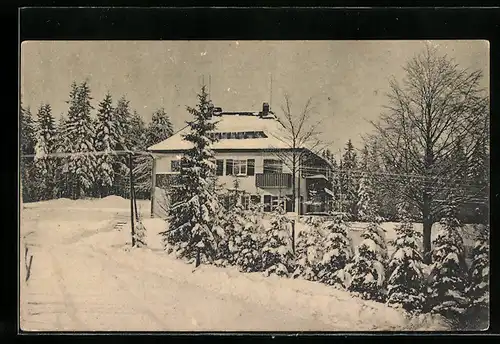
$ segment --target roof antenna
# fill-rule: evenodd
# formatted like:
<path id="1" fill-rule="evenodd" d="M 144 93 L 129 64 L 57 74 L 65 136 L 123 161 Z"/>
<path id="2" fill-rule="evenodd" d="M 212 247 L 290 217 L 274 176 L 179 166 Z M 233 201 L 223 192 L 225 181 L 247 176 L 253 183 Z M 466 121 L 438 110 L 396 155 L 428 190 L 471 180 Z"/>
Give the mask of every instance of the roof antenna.
<path id="1" fill-rule="evenodd" d="M 211 100 L 211 74 L 209 74 L 209 93 L 208 91 L 209 100 Z"/>
<path id="2" fill-rule="evenodd" d="M 269 104 L 270 104 L 269 108 L 270 106 L 270 112 L 272 108 L 272 83 L 273 81 L 272 74 L 271 72 L 270 79 L 270 99 Z"/>

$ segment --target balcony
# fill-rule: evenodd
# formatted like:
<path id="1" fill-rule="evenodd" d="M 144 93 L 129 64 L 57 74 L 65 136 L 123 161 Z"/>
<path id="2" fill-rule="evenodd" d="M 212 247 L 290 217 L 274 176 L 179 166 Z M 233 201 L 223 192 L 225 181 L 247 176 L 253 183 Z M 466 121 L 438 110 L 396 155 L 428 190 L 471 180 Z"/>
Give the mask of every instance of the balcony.
<path id="1" fill-rule="evenodd" d="M 292 187 L 292 174 L 288 173 L 255 173 L 256 179 L 255 177 L 256 186 L 260 188 L 281 188 L 283 189 Z"/>

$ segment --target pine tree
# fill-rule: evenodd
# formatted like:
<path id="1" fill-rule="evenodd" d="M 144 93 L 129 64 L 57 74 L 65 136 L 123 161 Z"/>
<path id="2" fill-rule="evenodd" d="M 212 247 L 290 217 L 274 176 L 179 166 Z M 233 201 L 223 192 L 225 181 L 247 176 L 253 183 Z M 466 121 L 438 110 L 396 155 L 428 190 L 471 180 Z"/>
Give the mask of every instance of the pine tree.
<path id="1" fill-rule="evenodd" d="M 489 281 L 490 277 L 489 270 L 489 226 L 485 226 L 482 230 L 476 229 L 479 234 L 472 251 L 472 255 L 473 259 L 469 271 L 468 285 L 465 291 L 470 300 L 469 307 L 465 315 L 465 319 L 467 326 L 473 329 L 483 329 L 489 320 L 489 300 L 490 296 L 489 287 Z"/>
<path id="2" fill-rule="evenodd" d="M 90 103 L 91 97 L 88 83 L 86 81 L 78 85 L 74 82 L 71 87 L 70 98 L 68 102 L 70 106 L 65 127 L 66 136 L 65 140 L 67 144 L 66 152 L 74 153 L 67 161 L 64 169 L 68 174 L 68 180 L 71 184 L 70 191 L 72 198 L 79 198 L 88 194 L 92 189 L 94 185 L 97 162 L 96 156 L 91 154 L 95 152 L 94 143 L 95 132 L 91 115 L 92 106 Z"/>
<path id="3" fill-rule="evenodd" d="M 129 136 L 130 136 L 129 140 L 131 144 L 132 149 L 137 149 L 142 150 L 147 148 L 146 139 L 146 127 L 144 121 L 138 112 L 134 110 L 130 118 L 130 131 Z"/>
<path id="4" fill-rule="evenodd" d="M 124 95 L 118 99 L 114 112 L 114 122 L 116 135 L 119 139 L 116 144 L 116 150 L 132 150 L 132 141 L 131 137 L 133 136 L 131 123 L 132 117 L 129 102 Z M 129 156 L 121 156 L 114 159 L 113 165 L 113 169 L 115 176 L 115 182 L 114 193 L 125 196 L 130 197 L 129 180 L 129 169 L 128 162 Z"/>
<path id="5" fill-rule="evenodd" d="M 147 127 L 144 127 L 144 123 L 136 112 L 132 117 L 132 124 L 133 132 L 136 133 L 132 138 L 132 145 L 137 149 L 144 150 L 150 146 L 158 143 L 170 137 L 173 133 L 173 127 L 168 116 L 162 108 L 153 112 L 152 121 Z M 151 188 L 152 157 L 141 155 L 136 158 L 134 173 L 137 189 L 144 194 L 150 193 Z"/>
<path id="6" fill-rule="evenodd" d="M 385 273 L 388 256 L 384 230 L 381 228 L 378 221 L 374 218 L 368 225 L 361 235 L 362 241 L 358 247 L 358 251 L 353 260 L 346 268 L 349 278 L 347 285 L 348 290 L 357 293 L 363 298 L 379 301 L 383 301 L 385 297 L 386 278 Z"/>
<path id="7" fill-rule="evenodd" d="M 356 179 L 353 176 L 353 172 L 357 169 L 358 165 L 357 156 L 356 152 L 351 140 L 349 139 L 344 149 L 344 153 L 342 157 L 342 167 L 340 177 L 341 188 L 341 192 L 344 198 L 344 202 L 343 209 L 352 215 L 355 214 L 356 207 L 357 201 L 357 189 L 358 187 Z"/>
<path id="8" fill-rule="evenodd" d="M 20 124 L 20 155 L 30 155 L 34 154 L 35 140 L 35 136 L 33 119 L 29 106 L 26 110 L 20 105 Z M 34 173 L 33 164 L 33 158 L 23 157 L 25 158 L 20 158 L 20 169 L 21 185 L 23 202 L 30 202 L 35 200 L 35 190 L 33 180 Z"/>
<path id="9" fill-rule="evenodd" d="M 344 270 L 347 264 L 353 256 L 352 243 L 347 233 L 348 226 L 347 225 L 345 216 L 341 214 L 334 216 L 333 220 L 324 224 L 324 229 L 326 233 L 326 237 L 324 241 L 324 251 L 318 276 L 320 281 L 326 284 L 334 286 L 338 288 L 343 288 L 345 280 L 344 279 Z"/>
<path id="10" fill-rule="evenodd" d="M 388 304 L 394 306 L 403 308 L 408 311 L 421 310 L 425 303 L 425 284 L 423 272 L 423 261 L 419 251 L 418 241 L 422 235 L 414 229 L 407 211 L 407 205 L 402 202 L 399 207 L 399 217 L 403 220 L 395 229 L 397 236 L 394 243 L 395 251 L 391 258 L 388 269 Z"/>
<path id="11" fill-rule="evenodd" d="M 464 295 L 466 284 L 465 278 L 467 272 L 464 254 L 463 240 L 459 232 L 461 225 L 457 218 L 457 206 L 453 198 L 445 209 L 444 216 L 440 222 L 440 228 L 433 243 L 432 257 L 433 263 L 430 274 L 432 278 L 429 289 L 430 294 L 429 305 L 433 313 L 438 313 L 454 321 L 458 321 L 465 310 L 467 300 Z"/>
<path id="12" fill-rule="evenodd" d="M 147 128 L 147 133 L 146 131 L 148 146 L 153 145 L 158 143 L 164 140 L 169 137 L 173 135 L 173 126 L 171 122 L 169 117 L 163 108 L 160 108 L 153 113 L 151 122 Z"/>
<path id="13" fill-rule="evenodd" d="M 357 216 L 359 220 L 365 222 L 369 222 L 375 220 L 377 216 L 375 208 L 371 178 L 367 176 L 363 176 L 360 181 L 358 191 L 358 201 L 356 207 Z"/>
<path id="14" fill-rule="evenodd" d="M 219 200 L 215 192 L 215 171 L 214 154 L 211 148 L 214 138 L 208 134 L 215 129 L 215 123 L 209 119 L 209 110 L 206 90 L 204 85 L 198 97 L 199 102 L 195 109 L 188 106 L 188 112 L 193 115 L 194 119 L 188 122 L 190 132 L 184 135 L 184 139 L 193 144 L 193 148 L 188 151 L 181 159 L 181 170 L 179 187 L 174 189 L 172 197 L 175 201 L 169 209 L 170 228 L 166 234 L 167 250 L 176 252 L 179 257 L 196 258 L 196 265 L 200 264 L 202 257 L 212 262 L 215 257 L 217 248 L 216 234 L 213 230 L 218 223 L 217 215 L 220 210 Z"/>
<path id="15" fill-rule="evenodd" d="M 43 104 L 39 109 L 37 115 L 35 138 L 35 154 L 34 165 L 36 173 L 36 183 L 38 198 L 40 200 L 45 200 L 50 199 L 54 196 L 55 186 L 55 175 L 56 161 L 47 155 L 54 152 L 55 148 L 56 133 L 55 120 L 52 114 L 51 108 L 49 104 Z"/>
<path id="16" fill-rule="evenodd" d="M 136 194 L 137 198 L 149 198 L 151 190 L 151 184 L 152 180 L 151 177 L 153 160 L 151 156 L 144 154 L 141 154 L 134 156 L 134 167 L 133 171 Z M 146 140 L 146 128 L 145 123 L 141 116 L 134 110 L 131 119 L 131 127 L 130 140 L 132 145 L 132 149 L 141 151 L 145 151 L 148 147 Z"/>
<path id="17" fill-rule="evenodd" d="M 368 172 L 370 167 L 370 155 L 367 144 L 363 148 L 362 152 L 361 150 L 360 169 L 364 172 Z"/>
<path id="18" fill-rule="evenodd" d="M 98 156 L 97 161 L 97 180 L 101 197 L 108 195 L 111 187 L 113 186 L 115 179 L 115 175 L 113 166 L 116 159 L 113 151 L 116 151 L 117 144 L 120 140 L 119 133 L 117 129 L 118 122 L 115 119 L 115 113 L 112 104 L 112 98 L 109 91 L 99 105 L 97 114 L 96 133 L 96 138 L 95 147 L 97 151 L 106 153 L 107 154 Z"/>
<path id="19" fill-rule="evenodd" d="M 291 244 L 291 239 L 290 230 L 288 226 L 289 220 L 287 219 L 283 209 L 279 206 L 277 206 L 272 215 L 271 225 L 265 230 L 265 242 L 262 249 L 263 261 L 263 268 L 265 276 L 275 275 L 279 276 L 288 277 L 294 270 L 294 259 Z"/>

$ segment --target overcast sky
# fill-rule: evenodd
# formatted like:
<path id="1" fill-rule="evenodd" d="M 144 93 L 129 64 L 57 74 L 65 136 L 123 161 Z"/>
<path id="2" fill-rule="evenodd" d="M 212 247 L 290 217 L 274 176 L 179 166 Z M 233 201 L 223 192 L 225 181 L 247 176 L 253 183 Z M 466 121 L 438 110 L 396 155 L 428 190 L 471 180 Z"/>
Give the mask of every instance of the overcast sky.
<path id="1" fill-rule="evenodd" d="M 122 95 L 126 96 L 132 108 L 149 121 L 154 110 L 162 106 L 171 117 L 176 129 L 180 128 L 188 117 L 186 105 L 194 105 L 204 76 L 206 84 L 211 74 L 211 96 L 214 104 L 226 110 L 259 111 L 263 102 L 271 102 L 271 108 L 279 114 L 284 92 L 289 93 L 293 103 L 292 111 L 300 111 L 308 97 L 312 97 L 319 115 L 325 119 L 323 129 L 325 139 L 333 142 L 332 148 L 340 149 L 350 137 L 359 146 L 360 136 L 372 127 L 367 121 L 376 119 L 387 101 L 388 79 L 393 76 L 400 80 L 403 76 L 402 68 L 406 61 L 425 48 L 425 41 L 91 41 L 57 41 L 35 42 L 24 42 L 21 49 L 21 90 L 23 105 L 31 107 L 32 113 L 43 103 L 50 103 L 56 118 L 68 110 L 67 101 L 71 83 L 89 80 L 95 108 L 108 90 L 116 100 Z M 489 46 L 487 41 L 432 41 L 439 51 L 453 58 L 461 67 L 482 70 L 484 74 L 483 86 L 489 88 Z M 272 100 L 270 94 L 270 81 L 273 77 Z"/>

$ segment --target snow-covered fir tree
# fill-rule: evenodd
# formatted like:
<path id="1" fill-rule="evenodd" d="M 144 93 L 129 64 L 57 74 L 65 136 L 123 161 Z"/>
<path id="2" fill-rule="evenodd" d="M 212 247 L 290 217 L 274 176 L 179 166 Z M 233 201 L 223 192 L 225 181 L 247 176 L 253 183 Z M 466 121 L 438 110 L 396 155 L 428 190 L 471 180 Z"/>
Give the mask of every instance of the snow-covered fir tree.
<path id="1" fill-rule="evenodd" d="M 132 116 L 130 107 L 130 103 L 125 96 L 121 96 L 118 100 L 115 108 L 114 109 L 114 117 L 116 124 L 116 128 L 115 129 L 120 139 L 116 146 L 121 150 L 129 150 L 132 148 L 131 141 L 131 127 Z"/>
<path id="2" fill-rule="evenodd" d="M 61 198 L 71 198 L 71 182 L 69 178 L 70 176 L 68 169 L 69 165 L 69 157 L 59 157 L 56 159 L 55 182 L 55 191 L 56 197 Z M 65 153 L 69 151 L 69 137 L 67 133 L 67 117 L 62 113 L 58 122 L 55 143 L 55 152 L 60 153 Z"/>
<path id="3" fill-rule="evenodd" d="M 67 144 L 66 148 L 66 152 L 75 154 L 68 158 L 63 169 L 67 172 L 67 179 L 70 184 L 70 194 L 72 198 L 79 198 L 89 193 L 95 182 L 95 175 L 97 163 L 97 159 L 95 155 L 89 153 L 95 153 L 94 142 L 95 133 L 91 113 L 93 108 L 90 103 L 91 97 L 88 83 L 86 81 L 78 85 L 74 82 L 71 87 L 70 98 L 68 102 L 70 106 L 65 126 L 65 132 L 66 136 L 64 140 Z"/>
<path id="4" fill-rule="evenodd" d="M 20 112 L 20 153 L 23 155 L 30 155 L 34 154 L 35 138 L 33 118 L 29 107 L 25 109 L 20 105 Z M 20 175 L 22 187 L 21 186 L 22 192 L 23 202 L 27 202 L 34 201 L 36 197 L 33 179 L 33 158 L 23 157 L 25 158 L 20 158 Z"/>
<path id="5" fill-rule="evenodd" d="M 375 212 L 375 208 L 371 178 L 365 175 L 360 178 L 358 193 L 358 200 L 356 208 L 357 214 L 357 218 L 361 221 L 365 222 L 369 222 L 373 220 L 377 215 Z"/>
<path id="6" fill-rule="evenodd" d="M 51 199 L 54 195 L 54 191 L 56 160 L 48 155 L 54 152 L 55 148 L 56 132 L 55 120 L 52 114 L 51 108 L 49 104 L 43 104 L 39 109 L 37 115 L 35 135 L 35 152 L 34 165 L 36 173 L 36 177 L 37 199 L 42 200 Z"/>
<path id="7" fill-rule="evenodd" d="M 294 256 L 292 251 L 291 236 L 289 225 L 289 220 L 286 216 L 283 209 L 278 205 L 274 210 L 270 225 L 266 230 L 264 236 L 265 240 L 262 251 L 263 259 L 263 270 L 265 276 L 275 275 L 279 276 L 288 277 L 294 270 Z"/>
<path id="8" fill-rule="evenodd" d="M 423 260 L 419 250 L 418 240 L 421 238 L 421 234 L 415 230 L 409 214 L 407 210 L 408 205 L 401 201 L 398 211 L 401 222 L 397 225 L 395 229 L 397 236 L 393 244 L 395 249 L 388 266 L 388 272 L 387 301 L 390 306 L 401 307 L 408 311 L 421 310 L 424 306 L 426 300 L 425 289 L 425 281 L 423 273 Z"/>
<path id="9" fill-rule="evenodd" d="M 308 230 L 303 230 L 298 233 L 297 238 L 295 254 L 296 258 L 296 268 L 293 274 L 293 278 L 301 278 L 307 280 L 314 281 L 318 280 L 319 266 L 322 256 L 321 248 L 322 240 L 319 226 L 314 226 L 309 226 Z"/>
<path id="10" fill-rule="evenodd" d="M 356 210 L 358 182 L 352 173 L 358 168 L 358 160 L 356 151 L 350 139 L 346 143 L 341 161 L 340 178 L 340 185 L 341 193 L 343 198 L 342 202 L 343 202 L 342 210 L 351 214 L 354 215 Z"/>
<path id="11" fill-rule="evenodd" d="M 174 251 L 177 256 L 195 259 L 197 266 L 204 259 L 210 261 L 215 259 L 217 248 L 217 239 L 214 232 L 218 224 L 217 216 L 220 210 L 220 204 L 215 189 L 215 171 L 214 154 L 211 148 L 214 138 L 209 135 L 215 128 L 215 124 L 209 117 L 209 103 L 204 85 L 198 97 L 199 103 L 195 108 L 188 107 L 188 112 L 194 116 L 193 120 L 188 122 L 190 132 L 184 135 L 184 139 L 194 146 L 181 158 L 181 169 L 179 186 L 173 190 L 173 203 L 169 209 L 169 219 L 170 227 L 165 234 L 165 239 L 168 251 Z"/>
<path id="12" fill-rule="evenodd" d="M 130 118 L 130 128 L 129 139 L 132 149 L 147 149 L 146 134 L 146 126 L 144 121 L 139 113 L 135 109 Z"/>
<path id="13" fill-rule="evenodd" d="M 489 280 L 490 276 L 489 271 L 489 225 L 481 229 L 477 225 L 475 229 L 479 234 L 472 250 L 472 262 L 469 271 L 469 275 L 468 284 L 466 289 L 466 293 L 469 298 L 469 307 L 465 315 L 465 320 L 468 328 L 475 329 L 483 329 L 485 325 L 487 326 L 489 319 L 489 307 L 490 301 Z"/>
<path id="14" fill-rule="evenodd" d="M 117 150 L 133 150 L 131 139 L 133 135 L 131 121 L 133 120 L 129 103 L 125 96 L 121 96 L 118 100 L 114 109 L 114 123 L 116 136 L 118 139 L 115 146 Z M 115 174 L 115 186 L 113 189 L 115 193 L 129 197 L 129 161 L 128 163 L 129 156 L 119 156 L 113 160 L 113 170 Z"/>
<path id="15" fill-rule="evenodd" d="M 116 146 L 120 139 L 119 135 L 121 134 L 117 129 L 118 122 L 115 119 L 112 98 L 110 93 L 108 92 L 103 100 L 99 104 L 97 113 L 95 149 L 98 151 L 106 153 L 97 157 L 97 180 L 99 187 L 101 197 L 108 195 L 115 180 L 115 173 L 113 168 L 115 157 L 115 152 Z"/>
<path id="16" fill-rule="evenodd" d="M 152 145 L 160 142 L 173 135 L 173 126 L 169 117 L 165 112 L 164 108 L 160 108 L 154 112 L 152 116 L 152 120 L 148 126 L 146 132 L 146 138 L 148 145 Z"/>
<path id="17" fill-rule="evenodd" d="M 318 276 L 320 281 L 326 284 L 334 286 L 338 288 L 343 288 L 345 280 L 344 277 L 344 270 L 347 264 L 353 256 L 353 252 L 352 243 L 348 235 L 348 227 L 345 216 L 342 214 L 337 214 L 332 221 L 324 223 L 324 231 L 326 235 L 323 244 L 323 256 L 320 264 L 320 268 Z"/>
<path id="18" fill-rule="evenodd" d="M 139 115 L 135 111 L 132 117 L 131 125 L 133 129 L 131 142 L 134 148 L 140 150 L 145 150 L 150 146 L 158 143 L 168 138 L 173 134 L 173 126 L 163 109 L 158 109 L 153 114 L 151 123 L 146 127 Z M 135 158 L 134 173 L 137 191 L 141 193 L 146 194 L 150 192 L 151 188 L 152 158 L 146 155 L 139 155 Z"/>
<path id="19" fill-rule="evenodd" d="M 366 228 L 361 235 L 362 240 L 354 257 L 352 262 L 345 268 L 348 275 L 347 289 L 359 295 L 363 298 L 379 301 L 384 301 L 385 296 L 386 280 L 385 272 L 388 258 L 387 246 L 385 239 L 385 231 L 380 225 L 378 219 L 375 215 L 371 220 Z"/>
<path id="20" fill-rule="evenodd" d="M 433 263 L 430 274 L 431 278 L 429 289 L 429 305 L 431 312 L 440 314 L 454 321 L 459 321 L 467 306 L 467 300 L 465 293 L 467 270 L 464 254 L 463 240 L 460 233 L 461 225 L 457 217 L 457 204 L 452 198 L 450 204 L 445 207 L 444 216 L 440 221 L 440 228 L 433 242 L 432 257 Z"/>

